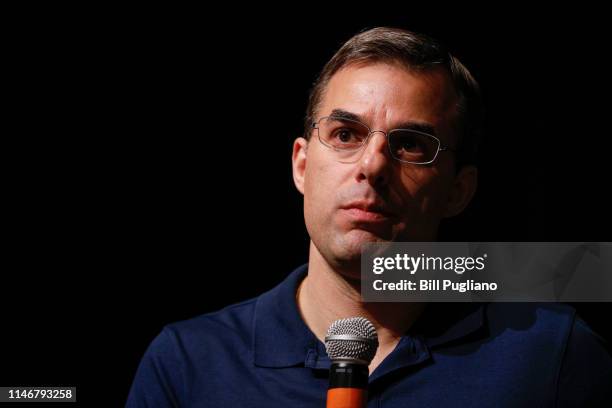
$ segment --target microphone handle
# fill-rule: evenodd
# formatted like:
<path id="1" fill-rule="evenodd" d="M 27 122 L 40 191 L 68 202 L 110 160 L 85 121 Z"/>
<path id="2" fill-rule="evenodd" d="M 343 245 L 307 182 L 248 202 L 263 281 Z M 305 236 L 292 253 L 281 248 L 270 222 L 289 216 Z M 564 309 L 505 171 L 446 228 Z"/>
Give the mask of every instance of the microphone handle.
<path id="1" fill-rule="evenodd" d="M 329 385 L 327 396 L 327 408 L 364 408 L 367 404 L 367 390 L 369 373 L 367 365 L 352 362 L 342 361 L 333 362 L 330 368 Z"/>

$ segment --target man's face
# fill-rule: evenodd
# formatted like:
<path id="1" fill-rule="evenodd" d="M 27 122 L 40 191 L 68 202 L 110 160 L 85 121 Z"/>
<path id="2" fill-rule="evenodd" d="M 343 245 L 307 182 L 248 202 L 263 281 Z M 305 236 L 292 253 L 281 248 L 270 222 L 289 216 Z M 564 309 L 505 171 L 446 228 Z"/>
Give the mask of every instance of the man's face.
<path id="1" fill-rule="evenodd" d="M 465 205 L 457 206 L 457 178 L 454 153 L 446 151 L 439 153 L 437 159 L 430 165 L 404 164 L 391 157 L 385 135 L 379 132 L 372 134 L 366 146 L 348 160 L 320 142 L 315 131 L 310 141 L 300 138 L 294 144 L 294 177 L 297 187 L 304 195 L 304 212 L 307 229 L 315 246 L 329 263 L 341 266 L 354 263 L 359 260 L 362 244 L 369 242 L 434 240 L 440 220 L 461 210 Z M 457 144 L 452 127 L 456 111 L 456 98 L 448 75 L 442 70 L 419 73 L 410 72 L 401 66 L 385 64 L 350 65 L 337 72 L 331 79 L 323 95 L 317 118 L 328 116 L 336 109 L 354 114 L 373 130 L 387 131 L 411 124 L 429 126 L 442 145 L 455 148 Z"/>

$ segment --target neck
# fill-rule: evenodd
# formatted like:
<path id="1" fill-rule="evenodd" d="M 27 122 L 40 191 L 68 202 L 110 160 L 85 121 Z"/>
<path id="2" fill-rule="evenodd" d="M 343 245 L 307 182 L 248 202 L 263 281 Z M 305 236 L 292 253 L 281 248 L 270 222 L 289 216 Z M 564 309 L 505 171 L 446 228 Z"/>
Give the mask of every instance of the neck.
<path id="1" fill-rule="evenodd" d="M 360 281 L 346 276 L 358 276 L 358 274 L 341 273 L 330 266 L 311 241 L 308 274 L 301 284 L 297 296 L 298 308 L 306 324 L 319 340 L 323 341 L 329 327 L 336 319 L 358 316 L 364 317 L 371 321 L 378 333 L 379 347 L 377 354 L 370 367 L 371 372 L 393 348 L 422 312 L 424 304 L 414 303 L 366 303 L 361 300 L 360 287 Z"/>

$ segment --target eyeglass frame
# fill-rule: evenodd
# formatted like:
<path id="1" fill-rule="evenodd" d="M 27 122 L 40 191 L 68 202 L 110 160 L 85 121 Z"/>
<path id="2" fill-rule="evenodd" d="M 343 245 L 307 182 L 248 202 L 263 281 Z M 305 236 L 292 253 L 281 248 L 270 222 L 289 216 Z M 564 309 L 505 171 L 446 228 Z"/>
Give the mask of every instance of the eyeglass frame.
<path id="1" fill-rule="evenodd" d="M 317 137 L 321 144 L 336 151 L 356 152 L 365 147 L 369 143 L 370 137 L 373 133 L 381 133 L 385 136 L 387 145 L 392 158 L 402 163 L 410 164 L 425 165 L 431 164 L 437 159 L 439 152 L 444 151 L 456 152 L 458 150 L 442 144 L 439 138 L 431 134 L 413 129 L 404 129 L 400 128 L 396 129 L 392 129 L 387 132 L 380 130 L 373 130 L 367 125 L 359 121 L 338 116 L 331 115 L 319 118 L 318 120 L 312 123 L 312 128 L 317 130 Z M 430 161 L 424 162 L 415 162 L 398 159 L 393 153 L 389 141 L 389 135 L 397 131 L 409 131 L 429 137 L 436 141 L 438 147 L 434 156 Z M 351 149 L 342 149 L 329 145 L 321 139 L 320 131 L 318 126 L 321 121 L 330 118 L 335 118 L 344 121 L 348 121 L 362 125 L 368 130 L 368 134 L 361 145 L 359 147 Z"/>

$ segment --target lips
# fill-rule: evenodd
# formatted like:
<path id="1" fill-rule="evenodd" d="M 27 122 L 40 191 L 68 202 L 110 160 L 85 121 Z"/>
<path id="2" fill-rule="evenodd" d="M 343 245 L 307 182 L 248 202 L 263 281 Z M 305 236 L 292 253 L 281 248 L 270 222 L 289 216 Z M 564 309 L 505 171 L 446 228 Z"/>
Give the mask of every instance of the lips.
<path id="1" fill-rule="evenodd" d="M 342 210 L 349 216 L 359 221 L 368 222 L 377 222 L 388 221 L 391 219 L 396 217 L 386 206 L 381 203 L 364 201 L 356 201 L 341 207 Z"/>

